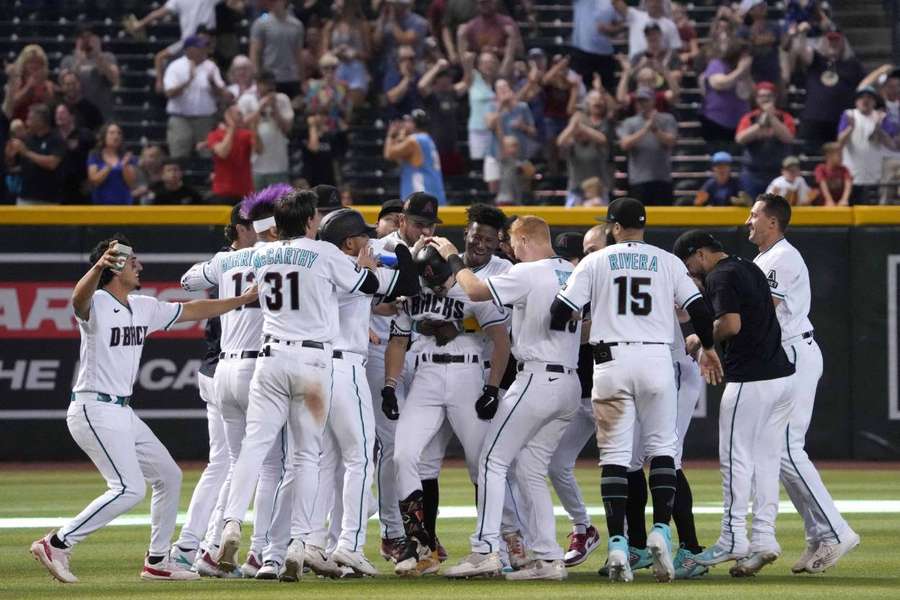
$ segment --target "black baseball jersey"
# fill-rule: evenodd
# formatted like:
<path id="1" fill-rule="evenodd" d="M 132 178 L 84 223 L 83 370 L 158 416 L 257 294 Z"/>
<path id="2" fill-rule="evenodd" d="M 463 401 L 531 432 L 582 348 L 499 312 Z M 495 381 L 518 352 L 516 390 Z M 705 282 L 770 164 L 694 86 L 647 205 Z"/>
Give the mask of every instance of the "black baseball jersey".
<path id="1" fill-rule="evenodd" d="M 789 361 L 781 345 L 781 330 L 777 320 L 769 286 L 765 276 L 755 264 L 735 256 L 729 256 L 719 262 L 706 278 L 706 292 L 717 319 L 728 312 L 740 314 L 741 326 L 739 333 L 722 344 L 725 354 L 723 363 L 726 382 L 746 382 L 774 379 L 794 374 L 794 367 Z"/>

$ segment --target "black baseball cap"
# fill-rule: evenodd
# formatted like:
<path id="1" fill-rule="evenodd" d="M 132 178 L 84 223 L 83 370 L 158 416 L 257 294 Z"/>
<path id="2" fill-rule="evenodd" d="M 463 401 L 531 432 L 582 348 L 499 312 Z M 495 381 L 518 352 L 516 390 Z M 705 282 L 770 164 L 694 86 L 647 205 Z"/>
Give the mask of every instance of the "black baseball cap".
<path id="1" fill-rule="evenodd" d="M 646 224 L 646 213 L 644 205 L 638 200 L 630 197 L 622 197 L 614 200 L 609 204 L 606 216 L 605 221 L 609 223 L 617 223 L 622 227 L 626 229 L 643 229 Z"/>
<path id="2" fill-rule="evenodd" d="M 414 192 L 407 197 L 403 206 L 403 214 L 412 218 L 427 222 L 427 224 L 442 224 L 443 222 L 437 216 L 439 203 L 436 197 L 425 192 Z"/>
<path id="3" fill-rule="evenodd" d="M 673 247 L 673 253 L 683 261 L 700 249 L 705 248 L 709 248 L 715 251 L 720 251 L 725 250 L 721 243 L 713 235 L 706 231 L 696 229 L 687 231 L 678 237 Z"/>
<path id="4" fill-rule="evenodd" d="M 321 214 L 326 214 L 341 208 L 340 194 L 337 188 L 333 186 L 324 184 L 320 184 L 312 188 L 317 197 L 317 209 Z"/>
<path id="5" fill-rule="evenodd" d="M 559 257 L 566 259 L 581 259 L 584 257 L 583 244 L 584 234 L 576 232 L 565 232 L 556 236 L 553 246 L 556 253 Z"/>
<path id="6" fill-rule="evenodd" d="M 378 220 L 379 220 L 388 214 L 395 213 L 403 213 L 403 202 L 399 199 L 392 199 L 383 203 L 380 210 L 378 214 Z"/>
<path id="7" fill-rule="evenodd" d="M 355 210 L 347 208 L 341 208 L 328 213 L 322 220 L 319 229 L 319 238 L 339 246 L 349 237 L 360 235 L 374 236 L 375 228 L 366 223 L 362 214 Z"/>

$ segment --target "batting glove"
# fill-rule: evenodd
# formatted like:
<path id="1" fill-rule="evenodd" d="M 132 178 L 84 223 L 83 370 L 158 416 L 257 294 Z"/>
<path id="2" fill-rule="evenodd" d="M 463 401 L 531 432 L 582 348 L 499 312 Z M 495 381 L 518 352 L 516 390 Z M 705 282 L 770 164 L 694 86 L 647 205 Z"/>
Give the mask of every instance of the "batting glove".
<path id="1" fill-rule="evenodd" d="M 382 411 L 389 420 L 398 420 L 399 416 L 398 400 L 397 399 L 395 389 L 389 386 L 385 386 L 381 391 L 382 401 Z"/>
<path id="2" fill-rule="evenodd" d="M 499 390 L 497 386 L 485 385 L 480 396 L 474 405 L 479 419 L 486 420 L 492 419 L 496 414 L 499 404 L 498 396 Z"/>

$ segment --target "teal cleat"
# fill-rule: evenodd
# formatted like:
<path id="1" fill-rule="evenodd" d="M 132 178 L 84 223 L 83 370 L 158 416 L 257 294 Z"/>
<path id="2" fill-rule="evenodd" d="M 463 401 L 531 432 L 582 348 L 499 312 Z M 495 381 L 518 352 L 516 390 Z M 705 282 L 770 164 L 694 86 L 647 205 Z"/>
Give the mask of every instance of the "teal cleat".
<path id="1" fill-rule="evenodd" d="M 675 579 L 680 580 L 698 578 L 708 573 L 709 568 L 696 562 L 692 553 L 684 548 L 679 548 L 674 558 Z"/>

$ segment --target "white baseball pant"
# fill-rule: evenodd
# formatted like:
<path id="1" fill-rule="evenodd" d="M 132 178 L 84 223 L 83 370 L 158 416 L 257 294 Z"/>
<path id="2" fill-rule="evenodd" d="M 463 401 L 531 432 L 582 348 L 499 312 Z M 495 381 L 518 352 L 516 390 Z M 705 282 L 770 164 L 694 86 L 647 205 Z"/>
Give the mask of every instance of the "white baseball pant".
<path id="1" fill-rule="evenodd" d="M 596 423 L 590 398 L 582 398 L 579 408 L 574 415 L 560 441 L 559 445 L 551 458 L 548 475 L 554 488 L 573 525 L 591 526 L 591 520 L 579 485 L 575 477 L 574 470 L 577 459 L 587 443 L 596 433 Z"/>
<path id="2" fill-rule="evenodd" d="M 723 479 L 723 515 L 721 532 L 717 543 L 728 551 L 739 555 L 768 550 L 779 550 L 775 535 L 775 519 L 777 515 L 779 495 L 778 477 L 779 465 L 783 452 L 784 434 L 793 403 L 791 395 L 792 377 L 785 377 L 776 379 L 750 382 L 730 382 L 726 385 L 719 408 L 719 445 L 720 467 Z M 751 495 L 753 495 L 754 518 L 752 524 L 752 541 L 748 540 L 746 521 Z"/>
<path id="3" fill-rule="evenodd" d="M 151 430 L 129 407 L 96 400 L 96 394 L 91 392 L 75 393 L 67 412 L 67 425 L 73 439 L 92 461 L 107 482 L 108 490 L 89 504 L 82 512 L 58 530 L 57 535 L 66 545 L 73 546 L 143 501 L 146 491 L 145 481 L 151 483 L 152 493 L 150 509 L 151 523 L 151 535 L 149 553 L 154 556 L 168 555 L 175 527 L 182 477 L 181 471 L 167 450 Z"/>
<path id="4" fill-rule="evenodd" d="M 612 360 L 594 366 L 592 400 L 597 427 L 597 442 L 601 465 L 616 465 L 628 467 L 632 464 L 634 455 L 649 457 L 662 456 L 675 456 L 677 449 L 676 419 L 677 405 L 674 373 L 669 346 L 662 344 L 621 343 L 611 348 Z M 639 451 L 635 451 L 635 426 L 640 426 L 642 443 Z"/>
<path id="5" fill-rule="evenodd" d="M 813 338 L 805 340 L 798 337 L 794 342 L 784 345 L 788 358 L 795 364 L 792 389 L 793 403 L 785 433 L 785 452 L 781 459 L 781 481 L 795 507 L 803 519 L 807 542 L 827 541 L 837 542 L 850 530 L 849 526 L 836 507 L 816 468 L 805 451 L 805 437 L 812 417 L 817 386 L 823 370 L 823 358 L 819 347 Z"/>
<path id="6" fill-rule="evenodd" d="M 268 355 L 257 358 L 250 389 L 246 431 L 238 459 L 233 468 L 231 489 L 224 516 L 225 520 L 243 520 L 263 463 L 286 423 L 293 443 L 293 466 L 296 478 L 295 488 L 311 493 L 314 498 L 318 480 L 318 464 L 322 441 L 331 400 L 332 373 L 331 344 L 323 344 L 323 348 L 307 347 L 299 344 L 271 343 L 263 348 Z M 305 510 L 311 508 L 310 504 L 300 503 Z M 279 489 L 285 488 L 284 480 Z"/>
<path id="7" fill-rule="evenodd" d="M 504 500 L 507 492 L 507 471 L 515 462 L 516 480 L 525 489 L 521 497 L 527 517 L 533 555 L 536 559 L 555 560 L 563 558 L 563 551 L 557 541 L 552 499 L 546 481 L 550 460 L 568 426 L 579 409 L 580 384 L 574 369 L 567 369 L 565 373 L 547 372 L 545 362 L 520 363 L 520 372 L 500 403 L 497 414 L 491 421 L 478 462 L 477 489 L 478 520 L 471 541 L 472 551 L 481 553 L 499 551 L 501 524 Z"/>
<path id="8" fill-rule="evenodd" d="M 185 521 L 175 545 L 185 549 L 197 549 L 204 538 L 215 509 L 223 485 L 228 478 L 230 469 L 230 460 L 224 422 L 214 388 L 214 378 L 197 373 L 199 394 L 206 406 L 209 442 L 209 450 L 208 463 L 195 486 L 190 502 Z"/>
<path id="9" fill-rule="evenodd" d="M 474 484 L 478 468 L 477 464 L 488 423 L 478 418 L 474 406 L 483 386 L 483 367 L 477 355 L 466 355 L 465 363 L 438 364 L 432 363 L 430 355 L 420 355 L 419 363 L 396 425 L 394 457 L 397 480 L 397 490 L 401 499 L 407 498 L 413 491 L 421 489 L 421 474 L 424 470 L 420 464 L 420 460 L 441 429 L 445 421 L 449 421 L 463 448 L 470 477 Z"/>

